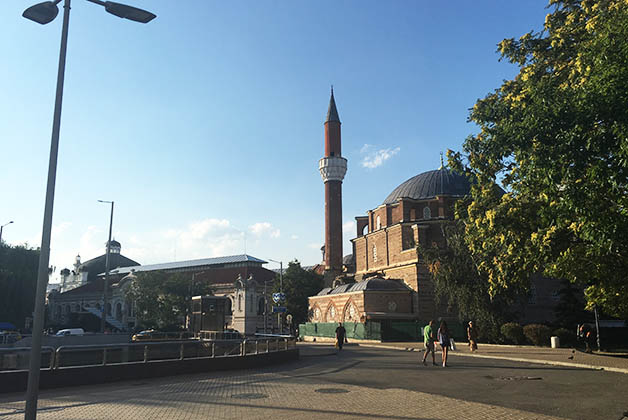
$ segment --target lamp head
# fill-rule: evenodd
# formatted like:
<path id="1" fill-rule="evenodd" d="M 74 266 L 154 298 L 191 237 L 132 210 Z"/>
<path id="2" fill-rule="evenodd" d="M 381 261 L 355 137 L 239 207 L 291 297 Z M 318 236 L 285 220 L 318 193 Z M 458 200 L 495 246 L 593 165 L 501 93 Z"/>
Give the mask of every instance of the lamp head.
<path id="1" fill-rule="evenodd" d="M 59 11 L 56 2 L 50 1 L 46 1 L 41 3 L 34 5 L 30 7 L 23 12 L 23 17 L 43 25 L 49 23 L 56 18 Z"/>
<path id="2" fill-rule="evenodd" d="M 145 10 L 130 6 L 118 3 L 107 1 L 104 2 L 105 9 L 107 12 L 119 17 L 142 23 L 147 23 L 154 19 L 156 15 L 152 13 Z"/>

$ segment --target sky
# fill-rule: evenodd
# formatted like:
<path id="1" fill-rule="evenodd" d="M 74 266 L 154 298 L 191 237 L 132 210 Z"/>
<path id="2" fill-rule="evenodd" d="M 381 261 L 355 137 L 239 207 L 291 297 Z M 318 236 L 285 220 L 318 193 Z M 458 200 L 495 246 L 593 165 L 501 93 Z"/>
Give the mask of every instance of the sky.
<path id="1" fill-rule="evenodd" d="M 344 255 L 352 252 L 350 239 L 356 237 L 355 217 L 379 206 L 394 188 L 412 176 L 440 167 L 440 152 L 461 149 L 465 138 L 479 130 L 467 120 L 471 106 L 517 74 L 517 67 L 498 59 L 497 44 L 502 40 L 542 29 L 548 1 L 490 0 L 467 2 L 344 0 L 290 1 L 138 0 L 127 3 L 151 11 L 158 17 L 145 25 L 118 18 L 86 0 L 72 0 L 52 232 L 50 264 L 56 267 L 53 283 L 63 267 L 71 268 L 78 253 L 84 261 L 104 253 L 108 233 L 110 206 L 96 200 L 114 200 L 113 237 L 122 244 L 122 254 L 143 264 L 150 264 L 240 254 L 287 262 L 297 259 L 305 266 L 321 262 L 324 237 L 324 186 L 317 167 L 324 150 L 324 125 L 332 84 L 342 126 L 342 155 L 348 159 L 348 171 L 343 184 Z M 3 1 L 0 17 L 0 47 L 4 56 L 0 65 L 0 224 L 15 221 L 4 228 L 2 240 L 12 245 L 40 247 L 62 18 L 43 26 L 20 17 L 31 1 Z M 266 268 L 279 268 L 271 261 Z"/>

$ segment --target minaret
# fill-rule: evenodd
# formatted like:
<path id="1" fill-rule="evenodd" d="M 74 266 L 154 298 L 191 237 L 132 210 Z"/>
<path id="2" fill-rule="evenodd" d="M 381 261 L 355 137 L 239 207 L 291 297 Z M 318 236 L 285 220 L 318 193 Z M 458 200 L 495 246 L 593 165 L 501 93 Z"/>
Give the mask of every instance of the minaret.
<path id="1" fill-rule="evenodd" d="M 343 237 L 342 230 L 342 182 L 347 170 L 347 160 L 341 156 L 341 125 L 335 103 L 332 86 L 329 106 L 325 123 L 325 155 L 319 162 L 319 168 L 325 187 L 325 248 L 324 257 L 326 286 L 330 285 L 336 275 L 342 273 L 342 261 L 343 257 L 342 244 Z"/>

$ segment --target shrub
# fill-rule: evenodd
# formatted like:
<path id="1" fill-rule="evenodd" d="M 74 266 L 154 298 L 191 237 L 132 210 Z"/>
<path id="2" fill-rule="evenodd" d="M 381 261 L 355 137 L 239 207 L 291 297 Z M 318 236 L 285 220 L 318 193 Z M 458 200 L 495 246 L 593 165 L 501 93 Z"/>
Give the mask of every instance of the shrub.
<path id="1" fill-rule="evenodd" d="M 537 346 L 547 346 L 550 344 L 551 330 L 548 326 L 540 324 L 530 324 L 523 327 L 523 332 L 526 338 L 533 344 Z"/>
<path id="2" fill-rule="evenodd" d="M 524 340 L 524 335 L 523 328 L 517 323 L 512 322 L 502 325 L 500 330 L 506 342 L 512 344 L 522 344 Z"/>
<path id="3" fill-rule="evenodd" d="M 553 333 L 554 336 L 558 336 L 560 340 L 561 347 L 568 347 L 575 346 L 577 342 L 577 338 L 574 332 L 569 330 L 565 328 L 557 328 Z"/>

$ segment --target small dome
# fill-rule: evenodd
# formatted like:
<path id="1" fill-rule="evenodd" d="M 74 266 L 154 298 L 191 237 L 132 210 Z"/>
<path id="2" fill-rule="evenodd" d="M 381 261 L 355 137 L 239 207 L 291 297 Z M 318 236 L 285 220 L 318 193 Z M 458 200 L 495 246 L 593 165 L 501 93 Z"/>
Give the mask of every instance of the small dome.
<path id="1" fill-rule="evenodd" d="M 460 197 L 467 195 L 470 191 L 470 184 L 468 180 L 465 176 L 458 174 L 447 168 L 441 168 L 441 169 L 424 172 L 406 181 L 393 190 L 382 204 L 392 204 L 396 202 L 401 198 L 407 198 L 416 200 L 433 198 L 444 195 Z"/>

